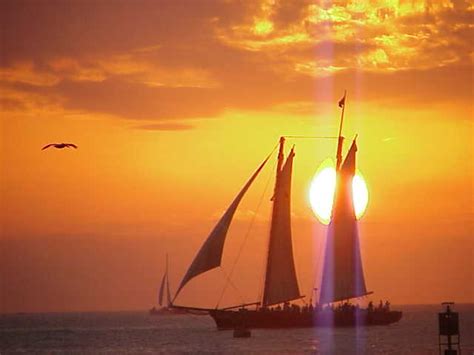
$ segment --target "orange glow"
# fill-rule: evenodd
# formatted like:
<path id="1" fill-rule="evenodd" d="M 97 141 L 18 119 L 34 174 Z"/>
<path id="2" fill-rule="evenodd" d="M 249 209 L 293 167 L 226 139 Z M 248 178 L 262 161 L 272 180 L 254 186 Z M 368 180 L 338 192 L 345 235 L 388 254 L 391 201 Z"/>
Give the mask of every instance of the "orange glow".
<path id="1" fill-rule="evenodd" d="M 432 303 L 454 299 L 458 303 L 474 302 L 472 259 L 474 157 L 472 107 L 472 1 L 356 1 L 290 2 L 268 0 L 203 2 L 178 0 L 166 2 L 120 2 L 115 6 L 105 6 L 100 2 L 0 2 L 0 13 L 4 13 L 0 70 L 0 274 L 2 282 L 0 312 L 124 309 L 144 309 L 153 305 L 167 252 L 170 257 L 170 286 L 174 290 L 203 240 L 251 174 L 283 135 L 336 136 L 341 112 L 337 102 L 347 88 L 343 135 L 349 139 L 358 134 L 357 164 L 370 185 L 370 206 L 359 221 L 361 249 L 368 287 L 376 292 L 376 299 L 389 299 L 393 304 Z M 287 140 L 287 149 L 296 144 L 291 198 L 293 243 L 301 293 L 311 295 L 326 229 L 316 220 L 308 199 L 315 168 L 336 151 L 335 140 Z M 232 223 L 223 258 L 223 269 L 229 271 L 253 216 L 255 223 L 232 280 L 248 303 L 258 299 L 271 210 L 274 159 L 269 162 L 243 200 Z M 218 270 L 189 285 L 179 296 L 183 304 L 214 307 L 224 279 Z M 51 142 L 77 143 L 78 150 L 40 150 Z M 224 297 L 221 306 L 242 302 L 230 291 Z M 321 205 L 310 197 L 314 209 Z"/>
<path id="2" fill-rule="evenodd" d="M 336 173 L 333 161 L 331 159 L 327 159 L 320 166 L 311 183 L 309 194 L 310 203 L 314 213 L 322 223 L 326 225 L 330 222 L 336 184 Z M 352 183 L 353 202 L 357 220 L 361 218 L 365 212 L 368 204 L 369 195 L 367 186 L 363 177 L 359 170 L 357 170 Z"/>

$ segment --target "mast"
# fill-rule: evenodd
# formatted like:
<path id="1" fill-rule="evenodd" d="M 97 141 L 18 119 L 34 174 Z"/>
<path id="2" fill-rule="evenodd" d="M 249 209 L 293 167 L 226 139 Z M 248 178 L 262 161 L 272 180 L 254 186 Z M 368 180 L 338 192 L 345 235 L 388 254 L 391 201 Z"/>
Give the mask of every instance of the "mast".
<path id="1" fill-rule="evenodd" d="M 285 162 L 284 159 L 284 145 L 285 139 L 281 136 L 279 150 L 274 193 L 272 200 L 273 204 L 271 226 L 267 255 L 267 259 L 264 284 L 261 304 L 263 307 L 296 299 L 301 297 L 299 290 L 294 263 L 291 230 L 291 217 L 290 213 L 291 191 L 291 180 L 293 159 L 295 154 L 293 148 L 290 152 Z"/>
<path id="2" fill-rule="evenodd" d="M 285 137 L 281 136 L 279 140 L 279 150 L 277 158 L 277 164 L 275 178 L 275 183 L 273 195 L 271 199 L 273 202 L 273 210 L 272 217 L 273 217 L 275 206 L 275 201 L 281 168 L 283 164 L 284 158 L 284 151 Z M 269 256 L 270 250 L 271 236 L 270 234 L 268 241 L 267 254 L 266 267 L 264 277 L 262 297 L 260 304 L 261 306 L 265 306 L 265 293 L 267 286 L 267 276 L 269 272 L 268 267 L 269 269 Z"/>
<path id="3" fill-rule="evenodd" d="M 357 220 L 355 215 L 352 191 L 352 182 L 355 174 L 357 145 L 355 139 L 342 163 L 342 126 L 346 96 L 346 92 L 343 98 L 339 101 L 339 105 L 342 109 L 339 131 L 339 137 L 337 153 L 337 165 L 336 186 L 331 221 L 328 228 L 324 259 L 323 269 L 320 292 L 320 303 L 328 303 L 346 300 L 363 296 L 368 294 L 366 287 L 360 250 Z"/>
<path id="4" fill-rule="evenodd" d="M 342 150 L 344 138 L 342 135 L 343 120 L 344 118 L 346 96 L 347 94 L 346 90 L 345 89 L 343 98 L 338 102 L 338 106 L 342 108 L 341 114 L 340 121 L 338 136 L 338 143 L 336 157 L 336 170 L 337 172 L 340 168 L 342 161 Z"/>
<path id="5" fill-rule="evenodd" d="M 280 171 L 283 164 L 284 156 L 284 148 L 285 138 L 282 136 L 279 141 L 279 149 L 277 166 L 276 175 L 276 180 L 278 180 Z M 275 192 L 277 187 L 277 182 L 275 185 Z"/>

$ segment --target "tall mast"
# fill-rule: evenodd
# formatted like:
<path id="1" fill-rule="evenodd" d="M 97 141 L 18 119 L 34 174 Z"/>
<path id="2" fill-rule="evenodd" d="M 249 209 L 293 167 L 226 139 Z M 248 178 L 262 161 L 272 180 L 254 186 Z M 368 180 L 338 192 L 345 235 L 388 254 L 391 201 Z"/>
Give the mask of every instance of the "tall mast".
<path id="1" fill-rule="evenodd" d="M 278 156 L 277 171 L 276 175 L 277 179 L 283 163 L 284 157 L 284 148 L 285 138 L 282 136 L 279 141 L 279 151 Z"/>
<path id="2" fill-rule="evenodd" d="M 279 153 L 278 151 L 276 174 L 274 190 L 271 200 L 275 204 L 275 199 L 277 192 L 279 176 L 284 159 L 284 149 L 285 137 L 281 136 L 279 140 Z M 266 264 L 263 278 L 262 297 L 260 304 L 263 308 L 264 304 L 265 291 L 266 277 L 269 261 L 268 258 L 268 254 L 270 251 L 271 235 L 269 235 L 267 251 L 267 260 Z"/>
<path id="3" fill-rule="evenodd" d="M 338 142 L 336 158 L 336 170 L 337 172 L 340 168 L 342 161 L 342 149 L 344 138 L 342 135 L 343 120 L 344 118 L 346 96 L 347 94 L 346 90 L 345 89 L 343 98 L 339 101 L 338 105 L 342 108 L 338 136 Z"/>
<path id="4" fill-rule="evenodd" d="M 339 139 L 337 151 L 337 170 L 336 185 L 330 223 L 328 227 L 321 284 L 318 301 L 322 304 L 346 300 L 363 296 L 370 294 L 366 287 L 361 255 L 357 222 L 353 204 L 352 181 L 355 174 L 357 145 L 355 139 L 348 151 L 344 161 L 342 161 L 342 146 L 343 142 L 342 131 L 346 97 L 346 90 L 343 97 L 338 104 L 342 109 L 339 130 Z"/>

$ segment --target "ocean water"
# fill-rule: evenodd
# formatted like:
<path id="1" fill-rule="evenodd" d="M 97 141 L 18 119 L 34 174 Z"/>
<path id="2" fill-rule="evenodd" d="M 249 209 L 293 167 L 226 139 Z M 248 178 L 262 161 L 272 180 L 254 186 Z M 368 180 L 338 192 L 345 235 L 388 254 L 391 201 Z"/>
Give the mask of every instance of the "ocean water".
<path id="1" fill-rule="evenodd" d="M 393 306 L 394 309 L 400 309 L 405 312 L 402 320 L 397 324 L 356 329 L 352 328 L 279 329 L 275 330 L 253 329 L 251 338 L 233 338 L 232 331 L 217 331 L 213 321 L 209 316 L 184 315 L 149 316 L 146 311 L 139 312 L 54 313 L 40 314 L 9 314 L 0 316 L 0 354 L 24 352 L 29 353 L 61 353 L 92 354 L 97 353 L 126 354 L 163 353 L 261 353 L 303 354 L 307 353 L 322 354 L 438 354 L 438 332 L 437 315 L 442 306 L 430 305 L 428 306 Z M 462 354 L 474 354 L 474 305 L 456 305 L 454 309 L 460 313 L 460 323 Z"/>

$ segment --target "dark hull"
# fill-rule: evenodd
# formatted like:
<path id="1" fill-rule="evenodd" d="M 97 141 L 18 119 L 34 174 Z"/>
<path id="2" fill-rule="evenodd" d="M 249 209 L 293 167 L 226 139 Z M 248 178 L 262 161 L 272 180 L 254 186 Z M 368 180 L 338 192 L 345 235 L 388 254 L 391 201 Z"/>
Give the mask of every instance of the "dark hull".
<path id="1" fill-rule="evenodd" d="M 209 313 L 216 323 L 218 330 L 232 329 L 242 325 L 248 328 L 294 328 L 317 327 L 348 327 L 361 326 L 386 325 L 397 322 L 402 318 L 402 312 L 398 311 L 377 311 L 369 312 L 365 310 L 360 310 L 351 312 L 323 311 L 306 312 L 255 310 L 241 310 L 237 311 L 225 310 L 211 310 Z"/>

